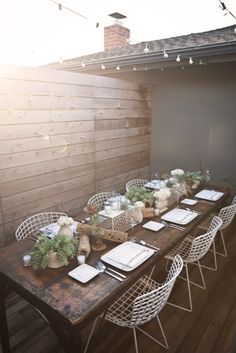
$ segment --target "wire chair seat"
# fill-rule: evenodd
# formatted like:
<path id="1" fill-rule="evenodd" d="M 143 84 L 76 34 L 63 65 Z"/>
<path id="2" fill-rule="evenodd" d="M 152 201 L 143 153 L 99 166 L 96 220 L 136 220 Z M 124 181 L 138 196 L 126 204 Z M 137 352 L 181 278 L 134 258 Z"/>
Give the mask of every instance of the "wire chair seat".
<path id="1" fill-rule="evenodd" d="M 15 233 L 16 239 L 18 241 L 22 240 L 27 237 L 30 236 L 36 237 L 36 235 L 38 232 L 39 228 L 49 225 L 49 224 L 57 222 L 58 219 L 62 216 L 67 216 L 67 214 L 66 213 L 58 212 L 46 212 L 42 213 L 36 214 L 28 218 L 21 223 L 17 229 Z"/>
<path id="2" fill-rule="evenodd" d="M 128 192 L 130 189 L 135 188 L 140 188 L 144 187 L 145 184 L 149 182 L 149 180 L 145 179 L 135 179 L 128 181 L 126 184 L 126 191 Z"/>

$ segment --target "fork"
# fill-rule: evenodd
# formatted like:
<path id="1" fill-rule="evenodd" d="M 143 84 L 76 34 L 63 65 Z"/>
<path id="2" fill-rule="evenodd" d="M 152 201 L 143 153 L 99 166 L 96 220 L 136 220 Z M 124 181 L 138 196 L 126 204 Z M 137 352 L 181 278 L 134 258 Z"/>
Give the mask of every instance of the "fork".
<path id="1" fill-rule="evenodd" d="M 109 271 L 102 268 L 97 264 L 96 265 L 96 269 L 101 273 L 105 273 L 111 276 L 112 277 L 113 277 L 121 282 L 123 282 L 123 279 L 120 277 L 116 275 L 111 272 L 109 272 Z"/>
<path id="2" fill-rule="evenodd" d="M 100 261 L 98 261 L 97 264 L 99 267 L 105 270 L 108 270 L 112 272 L 125 279 L 126 277 L 125 275 L 109 267 L 107 267 Z"/>

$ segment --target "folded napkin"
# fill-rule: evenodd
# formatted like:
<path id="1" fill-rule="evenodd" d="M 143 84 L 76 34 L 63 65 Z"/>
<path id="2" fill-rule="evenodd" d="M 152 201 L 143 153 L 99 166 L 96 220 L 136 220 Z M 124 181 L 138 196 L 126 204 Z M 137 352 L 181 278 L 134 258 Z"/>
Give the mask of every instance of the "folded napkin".
<path id="1" fill-rule="evenodd" d="M 43 233 L 44 233 L 50 236 L 51 235 L 57 235 L 58 231 L 59 231 L 60 227 L 57 223 L 54 223 L 50 224 L 46 226 L 39 229 L 40 232 Z M 75 232 L 76 232 L 78 222 L 74 221 L 72 225 L 70 227 L 74 233 Z"/>
<path id="2" fill-rule="evenodd" d="M 150 250 L 144 248 L 138 244 L 134 244 L 130 243 L 126 246 L 119 247 L 121 246 L 119 246 L 115 248 L 109 253 L 106 254 L 106 257 L 111 260 L 115 262 L 131 268 L 135 266 L 139 261 L 146 257 L 147 253 Z"/>

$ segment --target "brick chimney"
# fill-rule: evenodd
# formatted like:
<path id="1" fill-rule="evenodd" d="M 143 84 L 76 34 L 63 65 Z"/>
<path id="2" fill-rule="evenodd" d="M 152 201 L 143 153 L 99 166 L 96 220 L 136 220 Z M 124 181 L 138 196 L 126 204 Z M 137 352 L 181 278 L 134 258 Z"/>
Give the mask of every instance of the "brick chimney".
<path id="1" fill-rule="evenodd" d="M 104 28 L 104 50 L 107 50 L 120 47 L 127 46 L 129 43 L 130 34 L 130 30 L 122 25 L 122 23 L 118 20 L 125 18 L 127 18 L 119 13 L 115 13 L 108 16 L 115 18 L 115 22 L 111 25 Z"/>

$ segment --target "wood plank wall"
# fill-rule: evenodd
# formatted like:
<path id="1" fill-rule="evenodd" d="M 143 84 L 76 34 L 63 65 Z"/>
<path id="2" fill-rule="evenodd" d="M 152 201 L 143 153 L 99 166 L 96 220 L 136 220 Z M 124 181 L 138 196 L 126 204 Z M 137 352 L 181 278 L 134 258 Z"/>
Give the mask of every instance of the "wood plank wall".
<path id="1" fill-rule="evenodd" d="M 14 239 L 14 231 L 22 220 L 35 213 L 47 210 L 62 210 L 73 216 L 81 210 L 90 196 L 97 192 L 105 190 L 122 190 L 128 180 L 138 177 L 145 177 L 149 175 L 151 107 L 150 100 L 150 87 L 116 79 L 51 70 L 13 67 L 0 70 L 0 219 L 0 247 Z"/>

